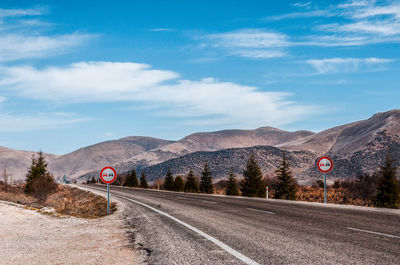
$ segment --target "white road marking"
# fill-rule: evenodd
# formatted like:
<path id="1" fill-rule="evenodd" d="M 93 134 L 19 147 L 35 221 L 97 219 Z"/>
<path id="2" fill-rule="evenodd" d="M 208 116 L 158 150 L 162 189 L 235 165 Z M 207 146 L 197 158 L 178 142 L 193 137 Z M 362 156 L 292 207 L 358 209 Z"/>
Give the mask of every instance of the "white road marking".
<path id="1" fill-rule="evenodd" d="M 363 232 L 373 234 L 389 237 L 394 238 L 400 238 L 400 236 L 399 236 L 388 234 L 377 232 L 371 231 L 360 229 L 349 227 L 347 227 L 347 229 L 355 231 Z"/>
<path id="2" fill-rule="evenodd" d="M 168 214 L 155 208 L 143 203 L 124 196 L 118 195 L 113 195 L 119 197 L 120 197 L 148 208 L 164 216 L 169 218 L 178 223 L 182 225 L 203 237 L 212 242 L 230 254 L 234 256 L 246 264 L 251 265 L 258 265 L 260 264 L 255 261 L 235 250 L 230 247 L 224 243 L 215 238 L 196 228 L 184 222 L 179 219 Z"/>
<path id="3" fill-rule="evenodd" d="M 274 214 L 274 212 L 273 212 L 262 210 L 250 208 L 246 208 L 247 210 L 259 212 L 270 214 Z"/>
<path id="4" fill-rule="evenodd" d="M 204 202 L 213 204 L 217 204 L 217 202 L 205 200 L 201 200 Z"/>
<path id="5" fill-rule="evenodd" d="M 187 197 L 178 197 L 176 198 L 183 199 L 187 199 Z"/>

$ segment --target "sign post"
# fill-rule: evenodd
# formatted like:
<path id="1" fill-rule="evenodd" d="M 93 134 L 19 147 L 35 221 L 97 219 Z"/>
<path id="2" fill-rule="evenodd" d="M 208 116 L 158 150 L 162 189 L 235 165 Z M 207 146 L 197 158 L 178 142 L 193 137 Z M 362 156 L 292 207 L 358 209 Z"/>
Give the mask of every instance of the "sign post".
<path id="1" fill-rule="evenodd" d="M 267 185 L 266 188 L 266 199 L 270 198 L 269 197 L 269 193 L 268 195 L 269 192 L 269 189 Z"/>
<path id="2" fill-rule="evenodd" d="M 100 172 L 100 178 L 103 182 L 107 184 L 107 214 L 111 213 L 110 212 L 110 184 L 114 182 L 116 180 L 117 176 L 117 174 L 114 168 L 110 167 L 104 167 Z"/>
<path id="3" fill-rule="evenodd" d="M 318 159 L 317 164 L 318 170 L 324 174 L 324 203 L 327 203 L 327 195 L 326 178 L 326 174 L 332 170 L 333 168 L 333 164 L 332 160 L 328 157 L 325 156 Z"/>

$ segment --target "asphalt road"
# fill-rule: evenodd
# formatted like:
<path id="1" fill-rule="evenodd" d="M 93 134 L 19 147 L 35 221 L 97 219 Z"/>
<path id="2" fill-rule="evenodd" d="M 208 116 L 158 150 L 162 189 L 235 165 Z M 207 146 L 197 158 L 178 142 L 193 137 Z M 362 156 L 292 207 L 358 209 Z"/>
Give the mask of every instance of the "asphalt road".
<path id="1" fill-rule="evenodd" d="M 400 264 L 400 211 L 395 213 L 391 212 L 327 207 L 272 200 L 203 195 L 124 188 L 111 186 L 111 196 L 127 202 L 126 218 L 135 231 L 134 238 L 148 253 L 149 264 L 308 264 Z M 90 186 L 101 190 L 101 186 Z"/>

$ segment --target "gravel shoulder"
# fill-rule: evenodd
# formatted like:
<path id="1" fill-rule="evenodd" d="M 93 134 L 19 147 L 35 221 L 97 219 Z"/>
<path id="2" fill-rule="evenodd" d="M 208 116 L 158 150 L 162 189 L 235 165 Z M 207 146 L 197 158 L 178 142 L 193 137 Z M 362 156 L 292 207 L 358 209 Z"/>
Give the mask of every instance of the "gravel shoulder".
<path id="1" fill-rule="evenodd" d="M 1 264 L 72 264 L 144 264 L 142 255 L 139 250 L 133 250 L 134 246 L 128 238 L 129 227 L 127 227 L 123 217 L 125 207 L 124 203 L 118 203 L 118 209 L 113 215 L 95 219 L 84 219 L 72 217 L 59 218 L 46 215 L 25 208 L 16 204 L 0 201 L 0 233 L 1 237 L 0 256 Z"/>

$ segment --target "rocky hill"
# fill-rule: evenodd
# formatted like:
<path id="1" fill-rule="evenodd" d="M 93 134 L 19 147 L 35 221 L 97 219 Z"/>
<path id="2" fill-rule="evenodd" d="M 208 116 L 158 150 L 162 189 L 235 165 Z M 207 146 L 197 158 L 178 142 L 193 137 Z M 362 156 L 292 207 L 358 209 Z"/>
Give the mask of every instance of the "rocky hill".
<path id="1" fill-rule="evenodd" d="M 149 137 L 132 136 L 116 140 L 108 141 L 85 147 L 64 155 L 60 155 L 45 154 L 45 157 L 48 162 L 49 169 L 56 178 L 65 175 L 72 179 L 91 171 L 96 170 L 104 165 L 112 165 L 136 155 L 161 146 L 172 143 L 172 141 L 170 141 Z M 7 171 L 13 174 L 13 179 L 24 179 L 27 169 L 31 163 L 31 158 L 36 152 L 14 150 L 3 147 L 0 147 L 0 170 L 7 167 Z"/>
<path id="2" fill-rule="evenodd" d="M 177 174 L 185 174 L 190 168 L 199 173 L 204 162 L 208 161 L 214 169 L 214 178 L 225 177 L 231 167 L 239 176 L 243 171 L 244 161 L 238 158 L 246 158 L 253 152 L 260 161 L 260 165 L 266 174 L 271 174 L 279 163 L 279 155 L 284 150 L 288 151 L 294 173 L 300 182 L 309 183 L 313 179 L 321 177 L 321 173 L 316 169 L 315 160 L 318 156 L 326 155 L 332 158 L 334 162 L 334 170 L 328 175 L 331 180 L 337 179 L 354 178 L 363 173 L 371 173 L 377 170 L 384 160 L 389 152 L 399 165 L 400 159 L 400 110 L 394 110 L 376 114 L 368 119 L 329 129 L 316 134 L 312 134 L 290 141 L 275 145 L 275 150 L 268 146 L 249 148 L 229 149 L 216 152 L 198 152 L 186 155 L 157 164 L 144 167 L 144 169 L 152 179 L 164 176 L 169 167 Z"/>
<path id="3" fill-rule="evenodd" d="M 56 176 L 61 176 L 66 175 L 72 179 L 80 176 L 90 171 L 97 170 L 102 167 L 108 165 L 113 165 L 134 156 L 152 149 L 161 147 L 162 146 L 173 142 L 165 140 L 150 137 L 132 136 L 131 137 L 127 137 L 116 140 L 108 141 L 82 148 L 75 151 L 50 160 L 49 165 L 50 171 Z"/>
<path id="4" fill-rule="evenodd" d="M 313 135 L 315 133 L 308 131 L 300 131 L 290 132 L 281 130 L 271 127 L 263 127 L 253 130 L 225 130 L 213 132 L 209 132 L 195 133 L 183 138 L 178 141 L 140 154 L 132 157 L 127 160 L 115 165 L 116 169 L 121 172 L 122 172 L 135 168 L 140 169 L 149 166 L 158 164 L 171 159 L 180 157 L 194 152 L 203 151 L 216 151 L 231 148 L 242 148 L 260 145 L 273 146 L 301 139 L 305 137 Z"/>
<path id="5" fill-rule="evenodd" d="M 28 169 L 32 161 L 32 155 L 36 155 L 36 152 L 28 151 L 15 150 L 0 146 L 0 178 L 1 180 L 3 175 L 3 171 L 6 167 L 8 173 L 12 175 L 13 180 L 20 180 L 24 179 Z M 59 156 L 50 154 L 44 154 L 47 160 L 55 159 Z"/>
<path id="6" fill-rule="evenodd" d="M 169 141 L 155 138 L 134 136 L 100 143 L 79 149 L 71 153 L 59 156 L 49 154 L 45 155 L 49 163 L 49 168 L 56 177 L 66 175 L 71 178 L 78 178 L 83 181 L 90 176 L 97 176 L 100 168 L 106 165 L 113 165 L 119 173 L 126 172 L 134 168 L 148 172 L 150 180 L 163 176 L 169 167 L 176 173 L 185 174 L 191 167 L 198 173 L 206 160 L 214 171 L 214 178 L 224 177 L 231 168 L 237 173 L 241 173 L 246 160 L 250 153 L 254 153 L 260 161 L 262 168 L 266 174 L 273 172 L 277 165 L 282 149 L 287 151 L 294 171 L 299 179 L 304 181 L 321 176 L 315 167 L 315 158 L 326 154 L 334 159 L 334 170 L 329 174 L 329 178 L 352 178 L 363 172 L 370 173 L 376 170 L 385 158 L 389 150 L 395 160 L 400 161 L 400 109 L 376 114 L 368 119 L 336 127 L 317 133 L 306 131 L 289 132 L 270 127 L 263 127 L 253 130 L 229 130 L 195 133 L 176 141 Z M 12 150 L 4 147 L 0 147 L 0 170 L 7 166 L 8 171 L 14 175 L 14 179 L 23 179 L 30 162 L 33 152 Z"/>
<path id="7" fill-rule="evenodd" d="M 236 174 L 241 176 L 247 161 L 251 155 L 255 156 L 262 170 L 265 175 L 272 175 L 281 162 L 284 150 L 270 146 L 254 146 L 256 147 L 227 149 L 211 152 L 196 152 L 177 158 L 171 159 L 162 163 L 144 168 L 144 169 L 151 182 L 158 178 L 164 178 L 169 168 L 176 175 L 186 175 L 191 168 L 197 175 L 200 175 L 206 161 L 211 169 L 213 179 L 226 178 L 231 170 Z M 296 174 L 306 169 L 315 162 L 316 157 L 314 153 L 309 151 L 292 151 L 286 153 L 288 159 L 290 164 L 295 166 L 293 168 L 293 173 Z"/>

